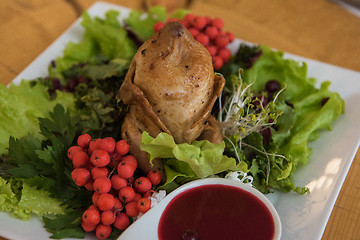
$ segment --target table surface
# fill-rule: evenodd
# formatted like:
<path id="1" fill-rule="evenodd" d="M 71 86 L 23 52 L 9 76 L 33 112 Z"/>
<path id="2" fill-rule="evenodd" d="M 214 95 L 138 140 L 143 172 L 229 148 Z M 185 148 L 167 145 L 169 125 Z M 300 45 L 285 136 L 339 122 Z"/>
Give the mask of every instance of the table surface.
<path id="1" fill-rule="evenodd" d="M 268 45 L 277 49 L 354 70 L 360 71 L 360 18 L 334 2 L 326 0 L 309 1 L 305 0 L 292 1 L 274 0 L 263 1 L 259 0 L 246 1 L 238 0 L 179 0 L 175 1 L 165 0 L 107 0 L 109 2 L 136 9 L 143 9 L 152 4 L 164 4 L 171 10 L 181 6 L 190 9 L 196 14 L 220 17 L 225 21 L 225 30 L 231 31 L 239 38 L 251 42 Z M 42 52 L 74 22 L 82 11 L 92 5 L 96 1 L 92 0 L 16 0 L 11 1 L 0 1 L 0 83 L 6 85 Z M 360 233 L 360 166 L 360 152 L 358 151 L 336 202 L 322 239 L 359 239 Z"/>

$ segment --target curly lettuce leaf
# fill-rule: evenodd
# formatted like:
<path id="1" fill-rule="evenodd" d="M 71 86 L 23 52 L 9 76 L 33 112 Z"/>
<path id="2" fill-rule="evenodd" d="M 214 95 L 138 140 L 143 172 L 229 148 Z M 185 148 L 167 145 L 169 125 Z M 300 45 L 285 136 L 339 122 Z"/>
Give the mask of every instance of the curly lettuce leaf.
<path id="1" fill-rule="evenodd" d="M 243 77 L 248 83 L 253 82 L 252 89 L 256 92 L 260 92 L 265 88 L 265 84 L 270 80 L 274 79 L 280 82 L 285 89 L 281 94 L 277 107 L 285 113 L 278 119 L 277 130 L 273 130 L 273 141 L 280 149 L 281 153 L 293 159 L 295 166 L 305 165 L 309 160 L 312 150 L 308 148 L 308 143 L 315 140 L 319 135 L 319 131 L 324 129 L 331 130 L 332 122 L 345 112 L 345 102 L 338 93 L 329 90 L 331 82 L 327 81 L 322 83 L 320 89 L 315 87 L 316 79 L 308 77 L 307 66 L 305 62 L 300 63 L 292 59 L 285 59 L 283 51 L 275 51 L 265 46 L 261 46 L 262 54 L 251 68 L 244 71 Z M 322 103 L 324 99 L 330 99 L 323 107 Z"/>
<path id="2" fill-rule="evenodd" d="M 53 215 L 58 214 L 62 214 L 65 208 L 59 200 L 50 197 L 48 192 L 28 185 L 24 181 L 19 179 L 15 181 L 8 182 L 4 179 L 0 177 L 0 211 L 11 212 L 13 216 L 17 217 L 23 220 L 27 220 L 30 219 L 31 214 L 35 214 L 39 216 Z M 16 193 L 16 192 L 19 191 L 19 200 Z"/>
<path id="3" fill-rule="evenodd" d="M 120 24 L 117 18 L 120 12 L 113 10 L 109 10 L 105 15 L 105 19 L 97 17 L 92 18 L 86 11 L 83 14 L 81 23 L 85 30 L 82 40 L 79 43 L 69 42 L 63 52 L 63 56 L 56 59 L 55 69 L 50 66 L 49 69 L 50 75 L 55 76 L 72 66 L 74 64 L 96 61 L 96 56 L 101 55 L 110 60 L 117 58 L 124 59 L 130 61 L 136 52 L 137 48 L 136 44 L 128 37 L 127 32 Z"/>
<path id="4" fill-rule="evenodd" d="M 321 87 L 315 87 L 316 79 L 308 76 L 307 67 L 306 63 L 296 61 L 292 59 L 286 59 L 283 52 L 274 50 L 266 46 L 258 46 L 257 48 L 261 54 L 257 55 L 255 60 L 250 67 L 243 69 L 242 78 L 244 82 L 251 85 L 251 91 L 254 94 L 266 94 L 265 87 L 269 80 L 276 80 L 281 84 L 282 90 L 276 98 L 275 109 L 281 113 L 271 128 L 271 142 L 267 145 L 262 146 L 261 141 L 262 138 L 260 134 L 252 135 L 257 141 L 250 141 L 251 136 L 247 139 L 242 139 L 248 146 L 242 146 L 246 157 L 245 161 L 248 163 L 250 172 L 254 178 L 254 184 L 260 190 L 265 193 L 270 192 L 274 189 L 279 189 L 286 192 L 291 190 L 301 193 L 306 193 L 308 189 L 294 186 L 293 172 L 299 167 L 305 165 L 309 162 L 312 150 L 309 146 L 310 142 L 316 140 L 322 130 L 331 130 L 332 124 L 345 110 L 345 105 L 344 101 L 338 93 L 332 92 L 329 88 L 331 83 L 327 81 L 322 82 Z M 234 155 L 231 151 L 227 150 L 231 157 Z M 233 140 L 233 135 L 228 137 Z"/>
<path id="5" fill-rule="evenodd" d="M 297 167 L 298 166 L 306 165 L 309 162 L 312 149 L 308 147 L 308 143 L 317 139 L 319 136 L 321 130 L 331 130 L 333 121 L 345 112 L 345 103 L 338 93 L 328 91 L 329 82 L 324 82 L 316 93 L 310 94 L 301 100 L 294 102 L 295 116 L 295 121 L 294 126 L 291 130 L 291 135 L 286 139 L 285 144 L 281 146 L 280 151 L 287 156 L 291 156 Z M 329 100 L 322 107 L 322 99 L 329 97 Z"/>
<path id="6" fill-rule="evenodd" d="M 321 130 L 331 130 L 332 122 L 345 112 L 345 102 L 338 93 L 329 90 L 331 82 L 327 81 L 322 83 L 319 89 L 315 87 L 316 79 L 308 77 L 307 68 L 306 63 L 284 58 L 283 52 L 279 51 L 275 51 L 265 46 L 261 46 L 262 54 L 251 68 L 244 71 L 243 77 L 248 83 L 253 82 L 252 89 L 256 92 L 261 92 L 268 81 L 274 79 L 280 82 L 285 89 L 281 94 L 277 107 L 285 113 L 278 119 L 277 131 L 273 129 L 273 140 L 276 146 L 280 149 L 280 153 L 291 158 L 295 164 L 294 167 L 304 165 L 308 162 L 312 151 L 308 147 L 308 143 L 317 139 Z M 327 103 L 323 104 L 324 99 L 328 99 Z"/>
<path id="7" fill-rule="evenodd" d="M 0 154 L 6 153 L 9 141 L 9 137 L 12 136 L 16 138 L 20 138 L 28 133 L 40 139 L 38 120 L 39 117 L 49 117 L 49 112 L 58 103 L 64 106 L 64 107 L 74 109 L 74 103 L 75 99 L 73 95 L 69 93 L 61 92 L 57 92 L 57 98 L 53 100 L 50 100 L 46 87 L 40 84 L 34 84 L 33 82 L 24 80 L 18 85 L 10 84 L 9 87 L 0 84 L 0 120 L 1 124 L 0 133 Z"/>
<path id="8" fill-rule="evenodd" d="M 0 177 L 0 211 L 3 211 L 10 212 L 15 208 L 18 202 L 18 200 L 16 194 L 13 192 L 11 184 L 9 183 L 4 179 Z"/>
<path id="9" fill-rule="evenodd" d="M 126 22 L 138 37 L 144 41 L 150 39 L 155 33 L 153 27 L 158 22 L 165 22 L 168 16 L 167 15 L 166 8 L 162 6 L 153 6 L 145 13 L 139 10 L 132 10 L 129 16 L 126 20 Z M 189 10 L 179 9 L 170 15 L 170 18 L 179 19 L 183 19 L 186 14 L 189 13 Z"/>
<path id="10" fill-rule="evenodd" d="M 180 144 L 176 144 L 172 136 L 165 133 L 161 133 L 155 138 L 151 137 L 147 132 L 143 132 L 140 146 L 141 150 L 148 152 L 150 157 L 150 162 L 155 158 L 162 158 L 165 167 L 167 178 L 166 185 L 176 180 L 177 183 L 181 183 L 198 178 L 203 178 L 229 170 L 238 170 L 247 171 L 246 166 L 242 164 L 237 164 L 236 160 L 223 154 L 225 147 L 225 141 L 217 145 L 206 140 L 196 141 L 190 144 L 184 143 Z"/>
<path id="11" fill-rule="evenodd" d="M 191 144 L 184 143 L 182 144 L 178 144 L 173 150 L 174 157 L 179 160 L 188 163 L 190 167 L 195 173 L 197 177 L 202 178 L 225 171 L 230 169 L 235 170 L 236 168 L 236 162 L 234 158 L 230 158 L 223 154 L 225 146 L 225 141 L 219 144 L 215 144 L 210 142 L 206 140 L 200 141 L 195 141 Z"/>
<path id="12" fill-rule="evenodd" d="M 166 20 L 166 8 L 162 6 L 157 6 L 150 8 L 146 15 L 147 16 L 144 16 L 144 12 L 139 10 L 133 10 L 131 11 L 129 16 L 126 20 L 126 22 L 131 28 L 138 37 L 144 41 L 145 41 L 151 38 L 155 33 L 153 29 L 153 27 L 157 22 L 162 21 L 162 22 Z"/>
<path id="13" fill-rule="evenodd" d="M 270 80 L 274 79 L 282 83 L 282 86 L 286 88 L 286 98 L 292 103 L 297 100 L 303 99 L 302 98 L 307 95 L 316 92 L 315 84 L 317 79 L 307 77 L 307 67 L 306 63 L 300 63 L 292 59 L 284 59 L 284 53 L 280 51 L 275 51 L 266 46 L 261 46 L 262 53 L 261 55 L 250 69 L 245 69 L 242 75 L 244 81 L 249 84 L 253 83 L 252 88 L 255 92 L 261 92 L 265 87 L 266 83 Z"/>

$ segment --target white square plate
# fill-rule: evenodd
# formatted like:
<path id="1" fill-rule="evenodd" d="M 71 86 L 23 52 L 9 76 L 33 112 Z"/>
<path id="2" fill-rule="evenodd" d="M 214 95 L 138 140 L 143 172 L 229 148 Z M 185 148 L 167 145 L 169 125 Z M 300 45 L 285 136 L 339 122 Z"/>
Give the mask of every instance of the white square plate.
<path id="1" fill-rule="evenodd" d="M 360 72 L 350 70 L 289 54 L 285 54 L 285 57 L 308 63 L 308 76 L 318 78 L 318 87 L 322 81 L 328 80 L 332 82 L 330 89 L 339 93 L 344 99 L 346 103 L 345 114 L 334 122 L 332 131 L 324 131 L 316 141 L 310 144 L 313 149 L 310 163 L 306 166 L 298 169 L 294 176 L 296 185 L 310 187 L 311 193 L 303 196 L 293 193 L 277 193 L 267 195 L 279 213 L 283 228 L 282 239 L 305 239 L 321 239 L 324 230 L 340 190 L 360 143 L 360 130 L 358 123 L 360 116 L 360 109 L 357 105 L 360 101 Z M 33 79 L 37 77 L 47 75 L 47 67 L 51 60 L 61 55 L 67 41 L 80 41 L 83 31 L 79 19 L 21 73 L 12 81 L 16 84 L 23 79 Z M 29 240 L 48 239 L 50 235 L 43 227 L 41 219 L 33 216 L 29 221 L 22 221 L 13 217 L 8 213 L 0 213 L 0 235 L 7 238 L 20 240 L 24 239 Z M 97 1 L 88 11 L 89 15 L 103 17 L 106 11 L 113 9 L 120 11 L 119 21 L 128 16 L 130 10 L 116 5 Z M 237 40 L 232 47 L 236 48 L 241 41 Z M 86 238 L 91 239 L 91 235 Z"/>

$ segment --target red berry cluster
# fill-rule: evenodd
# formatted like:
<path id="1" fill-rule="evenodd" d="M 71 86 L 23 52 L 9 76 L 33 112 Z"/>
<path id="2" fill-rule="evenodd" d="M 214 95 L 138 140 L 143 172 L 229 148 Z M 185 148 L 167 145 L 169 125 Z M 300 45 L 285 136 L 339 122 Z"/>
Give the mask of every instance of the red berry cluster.
<path id="1" fill-rule="evenodd" d="M 78 137 L 76 146 L 73 146 L 68 149 L 68 157 L 72 161 L 74 169 L 71 174 L 72 178 L 76 185 L 85 187 L 88 190 L 94 192 L 92 198 L 93 205 L 84 211 L 82 218 L 82 226 L 85 231 L 90 232 L 95 230 L 96 236 L 100 239 L 105 239 L 112 233 L 112 227 L 122 230 L 128 227 L 130 221 L 129 217 L 136 217 L 141 213 L 145 213 L 150 209 L 151 205 L 150 197 L 154 191 L 152 187 L 159 184 L 161 180 L 161 172 L 154 170 L 149 172 L 147 176 L 142 176 L 135 178 L 134 174 L 137 167 L 137 161 L 134 156 L 128 154 L 130 147 L 128 143 L 124 140 L 116 141 L 110 137 L 96 139 L 92 140 L 91 136 L 86 133 Z"/>
<path id="2" fill-rule="evenodd" d="M 229 61 L 231 54 L 230 50 L 226 48 L 229 43 L 233 42 L 235 38 L 233 33 L 223 31 L 224 21 L 219 18 L 214 18 L 199 16 L 189 13 L 181 20 L 169 18 L 166 23 L 173 21 L 178 21 L 184 25 L 189 31 L 195 39 L 203 45 L 209 52 L 212 57 L 214 69 L 216 70 L 220 69 L 223 65 Z M 166 24 L 163 22 L 159 22 L 154 25 L 154 31 L 157 32 Z"/>

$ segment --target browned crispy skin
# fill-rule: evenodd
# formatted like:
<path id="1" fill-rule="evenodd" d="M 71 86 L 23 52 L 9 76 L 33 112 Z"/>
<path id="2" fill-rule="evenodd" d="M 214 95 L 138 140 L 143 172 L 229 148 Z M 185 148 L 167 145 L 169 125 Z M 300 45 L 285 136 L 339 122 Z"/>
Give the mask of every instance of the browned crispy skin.
<path id="1" fill-rule="evenodd" d="M 217 121 L 211 114 L 212 107 L 219 96 L 225 84 L 224 78 L 214 74 L 211 56 L 205 48 L 193 38 L 183 25 L 177 22 L 172 22 L 165 25 L 153 39 L 147 41 L 141 46 L 131 62 L 130 68 L 120 89 L 120 95 L 123 102 L 129 106 L 129 110 L 122 127 L 122 137 L 129 142 L 132 154 L 138 159 L 140 170 L 147 172 L 154 167 L 149 164 L 148 155 L 140 150 L 141 133 L 145 131 L 155 138 L 161 131 L 172 135 L 177 143 L 190 143 L 198 138 L 218 143 L 222 141 L 221 129 Z M 153 161 L 155 168 L 160 169 L 164 175 L 162 163 L 158 158 Z"/>

